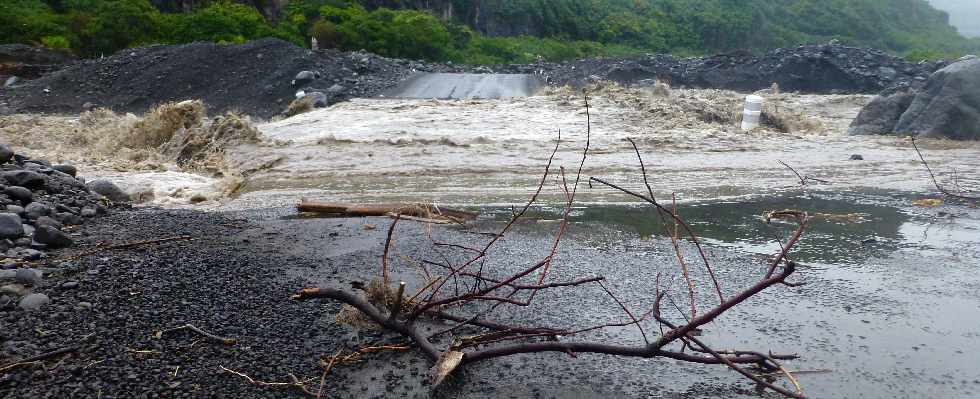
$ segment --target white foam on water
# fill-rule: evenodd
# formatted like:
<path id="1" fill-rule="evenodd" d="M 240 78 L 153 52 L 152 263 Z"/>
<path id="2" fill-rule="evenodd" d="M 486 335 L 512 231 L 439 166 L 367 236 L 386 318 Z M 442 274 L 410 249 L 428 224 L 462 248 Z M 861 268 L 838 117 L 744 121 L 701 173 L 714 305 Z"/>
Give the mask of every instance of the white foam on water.
<path id="1" fill-rule="evenodd" d="M 216 205 L 216 201 L 224 200 L 224 192 L 221 179 L 210 178 L 190 173 L 171 171 L 156 172 L 96 172 L 89 178 L 102 178 L 113 182 L 133 198 L 135 203 L 142 205 L 149 205 L 173 207 Z"/>
<path id="2" fill-rule="evenodd" d="M 585 143 L 587 114 L 580 94 L 553 92 L 527 98 L 480 100 L 358 99 L 258 127 L 266 138 L 287 142 L 277 147 L 241 147 L 228 153 L 244 165 L 256 159 L 277 157 L 282 160 L 273 167 L 251 174 L 242 195 L 226 204 L 230 207 L 282 206 L 304 196 L 346 202 L 433 202 L 445 204 L 520 204 L 535 190 L 561 129 L 563 142 L 542 198 L 561 201 L 562 193 L 556 185 L 559 165 L 566 167 L 566 178 L 576 169 Z M 589 156 L 583 177 L 597 176 L 632 187 L 641 182 L 636 155 L 625 137 L 634 138 L 641 150 L 658 197 L 678 193 L 681 200 L 736 198 L 799 188 L 798 178 L 779 161 L 788 163 L 802 173 L 832 182 L 821 188 L 842 190 L 865 187 L 890 190 L 929 191 L 931 184 L 906 141 L 892 137 L 846 137 L 846 128 L 870 96 L 783 94 L 766 102 L 796 114 L 809 130 L 784 134 L 765 128 L 741 133 L 737 121 L 706 122 L 698 112 L 700 104 L 711 107 L 709 117 L 723 117 L 730 101 L 733 115 L 740 111 L 744 95 L 719 91 L 675 90 L 670 99 L 644 99 L 631 92 L 598 93 L 590 100 L 591 135 Z M 926 156 L 945 169 L 956 168 L 963 179 L 980 169 L 977 143 L 934 143 L 925 147 Z M 631 199 L 595 185 L 578 192 L 582 203 L 622 203 Z M 863 154 L 865 161 L 849 161 L 851 154 Z"/>

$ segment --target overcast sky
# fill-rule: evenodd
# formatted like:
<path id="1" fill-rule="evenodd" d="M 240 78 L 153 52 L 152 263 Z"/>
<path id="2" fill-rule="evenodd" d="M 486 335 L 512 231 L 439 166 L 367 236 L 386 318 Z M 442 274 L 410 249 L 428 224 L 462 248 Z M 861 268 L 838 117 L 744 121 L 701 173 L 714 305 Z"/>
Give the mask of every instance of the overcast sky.
<path id="1" fill-rule="evenodd" d="M 949 12 L 952 25 L 957 27 L 961 34 L 972 37 L 980 37 L 980 0 L 928 0 L 934 7 Z"/>

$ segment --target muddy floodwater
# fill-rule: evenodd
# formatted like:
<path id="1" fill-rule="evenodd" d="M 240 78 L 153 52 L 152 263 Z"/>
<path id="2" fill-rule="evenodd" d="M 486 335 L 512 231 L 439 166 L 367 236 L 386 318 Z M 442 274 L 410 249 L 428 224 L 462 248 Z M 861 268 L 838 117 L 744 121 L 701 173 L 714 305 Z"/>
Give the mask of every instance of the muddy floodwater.
<path id="1" fill-rule="evenodd" d="M 259 165 L 275 165 L 251 174 L 242 194 L 224 206 L 245 208 L 293 203 L 298 195 L 340 201 L 401 201 L 452 204 L 509 204 L 522 202 L 536 186 L 561 131 L 561 144 L 554 164 L 573 168 L 585 146 L 587 117 L 581 96 L 553 94 L 526 98 L 498 100 L 418 100 L 360 99 L 258 127 L 268 137 L 286 144 L 275 146 L 242 146 L 229 152 L 243 170 Z M 786 96 L 773 106 L 791 110 L 812 127 L 807 132 L 781 133 L 766 129 L 747 133 L 739 131 L 735 122 L 706 123 L 691 109 L 670 107 L 662 100 L 643 102 L 621 93 L 592 97 L 590 152 L 583 174 L 625 183 L 640 181 L 636 155 L 625 138 L 634 138 L 642 152 L 658 196 L 676 193 L 680 201 L 750 197 L 797 185 L 797 178 L 779 162 L 786 162 L 802 174 L 825 180 L 834 191 L 861 188 L 925 192 L 931 184 L 907 141 L 891 137 L 848 137 L 843 132 L 869 96 Z M 980 147 L 974 143 L 934 142 L 922 143 L 926 155 L 942 170 L 957 170 L 964 181 L 976 176 Z M 603 188 L 582 191 L 581 202 L 615 203 L 629 200 Z M 691 91 L 690 98 L 710 104 L 726 102 L 737 105 L 738 95 L 723 92 Z M 543 194 L 558 199 L 559 193 L 552 181 Z M 851 155 L 860 155 L 864 161 L 850 161 Z M 693 100 L 689 107 L 701 106 Z"/>

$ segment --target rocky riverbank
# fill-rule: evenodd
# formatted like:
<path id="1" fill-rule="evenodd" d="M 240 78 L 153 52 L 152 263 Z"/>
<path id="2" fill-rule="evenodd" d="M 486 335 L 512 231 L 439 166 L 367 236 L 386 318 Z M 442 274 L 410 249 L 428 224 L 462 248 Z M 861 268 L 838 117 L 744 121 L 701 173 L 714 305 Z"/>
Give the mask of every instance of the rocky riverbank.
<path id="1" fill-rule="evenodd" d="M 64 164 L 52 164 L 44 160 L 34 159 L 16 153 L 6 146 L 0 145 L 0 207 L 0 255 L 3 259 L 0 264 L 0 308 L 19 308 L 25 311 L 38 310 L 49 302 L 49 298 L 40 289 L 44 280 L 44 271 L 33 266 L 48 258 L 48 251 L 71 247 L 79 235 L 78 228 L 87 221 L 106 213 L 111 201 L 128 202 L 128 197 L 112 183 L 104 180 L 94 180 L 86 185 L 84 178 L 78 176 L 75 166 Z M 73 288 L 78 282 L 65 282 L 63 288 Z"/>

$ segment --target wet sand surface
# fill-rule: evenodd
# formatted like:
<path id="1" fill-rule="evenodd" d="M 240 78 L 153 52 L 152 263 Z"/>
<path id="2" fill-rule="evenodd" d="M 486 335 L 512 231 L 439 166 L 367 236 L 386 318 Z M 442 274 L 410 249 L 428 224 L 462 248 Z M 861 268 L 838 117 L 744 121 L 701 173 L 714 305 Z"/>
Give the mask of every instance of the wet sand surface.
<path id="1" fill-rule="evenodd" d="M 771 229 L 760 222 L 764 210 L 798 208 L 817 214 L 858 215 L 847 222 L 817 218 L 794 256 L 803 266 L 797 278 L 808 283 L 803 288 L 774 288 L 735 309 L 707 327 L 704 337 L 717 348 L 735 348 L 801 354 L 801 359 L 787 364 L 792 370 L 815 371 L 798 376 L 810 397 L 899 398 L 933 397 L 968 398 L 980 393 L 980 371 L 973 353 L 980 345 L 980 280 L 976 269 L 980 255 L 980 213 L 974 208 L 953 206 L 925 209 L 908 207 L 910 198 L 898 193 L 833 194 L 820 192 L 788 194 L 750 201 L 708 202 L 683 207 L 681 212 L 709 244 L 709 258 L 720 274 L 727 293 L 749 284 L 762 273 L 766 256 L 776 251 Z M 665 360 L 621 359 L 588 354 L 575 359 L 560 355 L 521 355 L 473 365 L 439 391 L 440 397 L 618 397 L 723 398 L 760 396 L 749 383 L 722 367 L 687 365 Z M 678 271 L 668 242 L 655 236 L 655 214 L 630 205 L 580 208 L 556 264 L 556 281 L 603 275 L 624 302 L 638 312 L 651 304 L 656 273 Z M 620 321 L 621 311 L 596 288 L 545 294 L 533 308 L 501 313 L 502 318 L 552 327 L 588 326 L 600 322 Z M 527 266 L 528 260 L 545 257 L 556 212 L 543 209 L 534 216 L 539 220 L 523 225 L 500 246 L 489 269 L 501 277 Z M 387 220 L 361 220 L 377 228 L 355 235 L 371 237 L 330 242 L 316 250 L 342 266 L 359 262 L 383 240 Z M 398 229 L 395 257 L 433 256 L 419 230 L 410 226 Z M 642 338 L 635 328 L 620 328 L 579 337 L 623 344 L 642 344 Z M 386 365 L 368 363 L 345 377 L 368 384 L 371 377 L 391 373 Z M 344 284 L 344 279 L 322 269 L 296 272 L 324 285 Z M 498 226 L 510 209 L 499 209 L 495 216 L 470 228 L 484 232 Z M 459 237 L 449 231 L 433 231 L 437 239 Z M 413 282 L 412 268 L 402 265 L 402 278 Z M 701 300 L 710 304 L 710 291 L 701 290 Z M 360 278 L 368 279 L 376 271 L 369 267 Z M 313 226 L 324 219 L 296 221 Z M 657 329 L 648 324 L 647 333 Z"/>
<path id="2" fill-rule="evenodd" d="M 912 210 L 900 206 L 904 198 L 807 195 L 802 197 L 789 196 L 742 203 L 703 204 L 682 211 L 700 233 L 715 245 L 708 253 L 729 291 L 749 284 L 760 274 L 761 254 L 775 253 L 775 247 L 758 218 L 764 209 L 801 208 L 814 212 L 863 214 L 861 223 L 816 222 L 794 257 L 805 265 L 797 277 L 808 284 L 798 290 L 783 287 L 763 293 L 709 326 L 704 337 L 718 348 L 744 348 L 781 353 L 800 353 L 802 358 L 788 366 L 795 370 L 828 370 L 832 372 L 800 375 L 807 393 L 814 398 L 849 397 L 883 398 L 892 397 L 975 397 L 980 389 L 980 370 L 973 352 L 980 346 L 980 281 L 976 268 L 980 259 L 980 223 L 976 209 Z M 740 377 L 723 368 L 683 365 L 661 360 L 614 359 L 587 355 L 577 360 L 555 355 L 522 356 L 513 367 L 507 367 L 508 359 L 474 366 L 466 375 L 497 374 L 496 381 L 520 381 L 531 369 L 540 371 L 531 384 L 489 384 L 497 389 L 484 397 L 596 397 L 605 392 L 626 397 L 758 397 Z M 653 215 L 630 208 L 602 208 L 583 212 L 560 256 L 558 279 L 565 280 L 603 274 L 624 301 L 638 311 L 650 305 L 656 272 L 677 269 L 671 252 L 662 240 L 636 238 L 648 233 Z M 549 295 L 534 309 L 517 313 L 514 317 L 553 326 L 617 320 L 616 306 L 596 290 Z M 534 252 L 542 257 L 548 241 L 539 228 L 527 228 L 511 240 L 504 259 Z M 596 334 L 594 339 L 625 344 L 642 342 L 635 328 Z M 451 385 L 456 397 L 474 397 L 470 381 L 464 380 Z M 706 290 L 702 291 L 704 303 L 710 303 Z"/>

